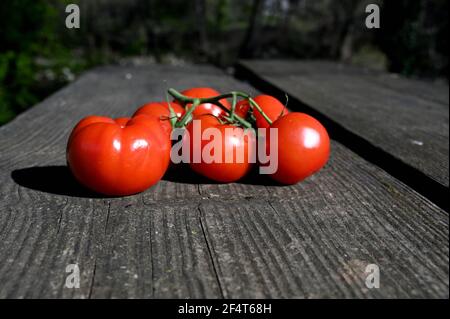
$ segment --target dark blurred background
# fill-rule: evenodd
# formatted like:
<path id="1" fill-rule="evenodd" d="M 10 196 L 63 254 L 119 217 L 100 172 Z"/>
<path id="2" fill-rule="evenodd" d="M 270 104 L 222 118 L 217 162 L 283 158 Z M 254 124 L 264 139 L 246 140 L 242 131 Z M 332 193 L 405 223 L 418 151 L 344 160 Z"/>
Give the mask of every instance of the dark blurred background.
<path id="1" fill-rule="evenodd" d="M 114 63 L 131 64 L 167 63 L 178 65 L 186 63 L 211 63 L 223 68 L 229 68 L 240 58 L 286 58 L 335 60 L 433 81 L 448 81 L 448 0 L 240 0 L 1 0 L 0 5 L 0 126 L 74 79 L 83 71 L 97 65 Z M 365 29 L 365 8 L 370 2 L 381 6 L 381 30 Z M 65 25 L 65 6 L 70 3 L 79 4 L 81 12 L 81 29 L 67 29 Z"/>

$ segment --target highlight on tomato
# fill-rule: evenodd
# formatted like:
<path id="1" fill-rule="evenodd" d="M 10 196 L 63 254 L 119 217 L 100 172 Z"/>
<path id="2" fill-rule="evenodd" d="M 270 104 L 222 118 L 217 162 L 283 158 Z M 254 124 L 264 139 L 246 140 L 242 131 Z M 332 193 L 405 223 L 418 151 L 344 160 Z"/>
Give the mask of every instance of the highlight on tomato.
<path id="1" fill-rule="evenodd" d="M 114 120 L 108 117 L 90 116 L 82 119 L 73 130 L 69 138 L 66 154 L 68 166 L 77 180 L 83 185 L 95 192 L 110 196 L 123 196 L 135 194 L 143 191 L 155 184 L 162 178 L 169 165 L 171 144 L 166 132 L 162 129 L 159 117 L 143 115 L 138 115 L 130 119 L 124 118 Z"/>

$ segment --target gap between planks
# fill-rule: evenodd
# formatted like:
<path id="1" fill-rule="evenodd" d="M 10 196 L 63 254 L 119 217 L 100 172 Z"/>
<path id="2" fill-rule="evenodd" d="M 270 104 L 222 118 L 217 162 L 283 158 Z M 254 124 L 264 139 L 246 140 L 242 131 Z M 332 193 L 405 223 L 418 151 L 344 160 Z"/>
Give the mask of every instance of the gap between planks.
<path id="1" fill-rule="evenodd" d="M 449 188 L 438 182 L 419 170 L 411 166 L 380 148 L 374 145 L 364 138 L 354 133 L 329 117 L 325 115 L 311 106 L 306 104 L 290 94 L 285 93 L 281 88 L 260 76 L 248 67 L 241 63 L 237 63 L 235 70 L 235 77 L 240 80 L 246 81 L 258 90 L 274 96 L 283 101 L 288 95 L 290 105 L 293 110 L 307 113 L 321 121 L 327 128 L 332 139 L 337 141 L 361 157 L 384 170 L 391 175 L 404 183 L 443 209 L 448 213 L 449 209 L 448 194 Z"/>

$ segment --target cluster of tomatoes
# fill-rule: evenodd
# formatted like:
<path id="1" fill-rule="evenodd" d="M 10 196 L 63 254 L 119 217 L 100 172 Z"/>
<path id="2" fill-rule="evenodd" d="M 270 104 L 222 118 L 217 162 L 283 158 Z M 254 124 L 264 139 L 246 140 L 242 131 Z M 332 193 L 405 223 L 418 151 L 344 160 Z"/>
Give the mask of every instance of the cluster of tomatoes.
<path id="1" fill-rule="evenodd" d="M 179 93 L 172 89 L 168 91 L 175 99 L 171 102 L 153 102 L 140 107 L 131 118 L 122 118 L 114 119 L 98 116 L 89 116 L 83 119 L 75 126 L 69 138 L 67 148 L 67 163 L 76 179 L 82 184 L 93 191 L 110 196 L 123 196 L 139 193 L 154 185 L 164 176 L 170 165 L 173 142 L 170 135 L 175 128 L 181 128 L 186 132 L 181 141 L 182 148 L 189 148 L 190 159 L 189 165 L 195 172 L 217 182 L 228 183 L 240 180 L 250 171 L 254 163 L 249 160 L 254 150 L 249 146 L 250 140 L 246 130 L 267 129 L 266 153 L 277 152 L 277 170 L 268 176 L 282 184 L 296 184 L 320 170 L 327 162 L 330 150 L 330 142 L 326 129 L 315 119 L 303 113 L 290 113 L 282 103 L 274 97 L 263 95 L 252 98 L 245 93 L 233 92 L 224 95 L 210 88 L 194 88 Z M 196 161 L 191 159 L 197 150 L 201 153 L 207 147 L 211 148 L 211 141 L 194 139 L 195 121 L 200 122 L 201 133 L 211 127 L 222 133 L 219 138 L 213 141 L 213 147 L 232 151 L 231 159 L 225 160 L 225 152 L 220 153 L 223 160 L 207 161 L 201 158 Z M 271 129 L 276 129 L 278 140 L 275 149 L 270 147 L 270 140 Z M 233 135 L 225 134 L 226 129 L 233 129 Z M 244 160 L 235 157 L 241 150 Z"/>

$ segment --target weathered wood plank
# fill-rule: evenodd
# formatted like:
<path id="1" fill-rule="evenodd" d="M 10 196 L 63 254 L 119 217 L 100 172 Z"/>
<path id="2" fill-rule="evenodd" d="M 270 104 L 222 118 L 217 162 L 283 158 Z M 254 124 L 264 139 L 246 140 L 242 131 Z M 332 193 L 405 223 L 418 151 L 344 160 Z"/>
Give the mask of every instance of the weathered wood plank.
<path id="1" fill-rule="evenodd" d="M 151 68 L 99 68 L 82 76 L 79 80 L 23 114 L 7 125 L 0 128 L 0 252 L 0 297 L 62 297 L 67 298 L 130 297 L 220 297 L 221 293 L 200 226 L 197 209 L 162 209 L 162 204 L 171 204 L 192 199 L 193 203 L 200 198 L 199 185 L 176 180 L 169 174 L 160 184 L 141 195 L 125 199 L 102 198 L 85 190 L 74 181 L 65 165 L 65 147 L 70 129 L 83 117 L 92 114 L 115 116 L 129 116 L 141 105 L 149 101 L 164 99 L 167 86 L 183 88 L 193 85 L 200 86 L 215 83 L 222 89 L 231 90 L 237 83 L 216 69 L 202 66 L 178 68 L 159 65 Z M 81 282 L 80 289 L 65 289 L 66 265 L 76 263 L 80 266 Z M 185 218 L 178 218 L 177 213 L 185 211 Z M 181 262 L 177 262 L 181 256 L 186 256 Z"/>
<path id="2" fill-rule="evenodd" d="M 302 184 L 279 190 L 289 194 L 296 194 L 296 198 L 280 196 L 248 201 L 235 201 L 231 203 L 204 202 L 201 208 L 208 239 L 218 268 L 219 277 L 225 297 L 247 298 L 256 296 L 260 298 L 272 297 L 279 298 L 428 298 L 448 296 L 448 215 L 379 169 L 360 159 L 355 159 L 353 154 L 338 144 L 334 144 L 332 161 L 323 172 Z M 381 289 L 368 290 L 365 284 L 366 277 L 365 270 L 368 264 L 378 264 L 381 272 Z M 277 191 L 275 187 L 269 187 L 270 191 Z"/>
<path id="3" fill-rule="evenodd" d="M 106 245 L 96 260 L 96 270 L 91 298 L 220 298 L 221 294 L 201 228 L 195 203 L 183 206 L 142 205 L 142 196 L 135 197 L 112 201 L 109 208 L 108 220 L 105 231 L 107 238 Z"/>
<path id="4" fill-rule="evenodd" d="M 86 191 L 74 182 L 65 165 L 65 145 L 70 128 L 82 117 L 93 113 L 117 116 L 130 115 L 137 106 L 150 100 L 163 98 L 166 85 L 182 88 L 189 86 L 214 84 L 220 90 L 254 90 L 210 67 L 190 66 L 179 68 L 156 65 L 142 68 L 111 67 L 96 69 L 0 129 L 0 297 L 97 298 L 128 297 L 132 298 L 269 297 L 448 297 L 448 215 L 415 192 L 337 143 L 333 144 L 332 160 L 325 170 L 303 183 L 289 187 L 277 186 L 263 177 L 250 176 L 240 183 L 228 185 L 210 183 L 182 168 L 175 169 L 157 185 L 142 194 L 125 198 L 103 198 Z M 382 289 L 368 291 L 363 285 L 361 267 L 369 262 L 379 262 L 382 274 Z M 79 264 L 81 277 L 80 289 L 65 289 L 66 266 L 71 263 Z"/>
<path id="5" fill-rule="evenodd" d="M 280 93 L 285 92 L 294 100 L 315 110 L 338 126 L 367 141 L 375 147 L 371 150 L 373 160 L 381 156 L 377 150 L 381 150 L 420 172 L 448 190 L 449 180 L 448 142 L 449 138 L 449 111 L 448 86 L 439 84 L 433 85 L 417 81 L 411 81 L 398 77 L 333 63 L 308 61 L 275 61 L 242 61 L 238 66 L 238 70 L 244 77 L 257 78 Z M 360 142 L 355 140 L 344 140 L 346 145 Z M 388 157 L 386 165 L 390 165 Z M 341 134 L 336 130 L 336 135 Z M 348 133 L 344 138 L 348 138 Z"/>
<path id="6" fill-rule="evenodd" d="M 11 212 L 7 217 L 8 228 L 2 230 L 2 245 L 0 245 L 0 298 L 88 298 L 90 291 L 91 283 L 95 267 L 95 252 L 101 248 L 101 237 L 106 215 L 105 205 L 102 200 L 96 201 L 80 198 L 75 201 L 61 197 L 39 192 L 9 183 L 11 187 L 6 188 L 4 183 L 1 190 L 2 200 L 9 205 L 1 210 L 2 216 L 8 208 Z M 80 289 L 65 289 L 64 285 L 67 277 L 66 268 L 69 264 L 78 264 L 80 268 Z"/>

